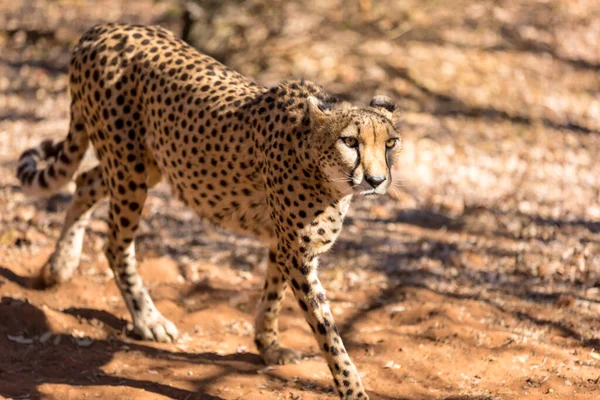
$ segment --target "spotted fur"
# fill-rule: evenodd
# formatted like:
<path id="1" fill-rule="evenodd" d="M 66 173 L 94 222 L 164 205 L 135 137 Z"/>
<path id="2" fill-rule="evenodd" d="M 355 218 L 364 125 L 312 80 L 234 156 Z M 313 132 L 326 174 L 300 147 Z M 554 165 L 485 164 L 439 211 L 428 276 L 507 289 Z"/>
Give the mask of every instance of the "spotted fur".
<path id="1" fill-rule="evenodd" d="M 161 27 L 106 24 L 88 30 L 75 47 L 70 65 L 71 121 L 68 137 L 60 143 L 47 142 L 22 154 L 17 174 L 25 191 L 41 194 L 52 194 L 72 178 L 91 140 L 100 165 L 76 177 L 77 189 L 55 251 L 41 273 L 47 285 L 67 281 L 78 266 L 86 223 L 95 204 L 105 196 L 109 196 L 109 233 L 105 251 L 116 280 L 131 313 L 136 332 L 147 340 L 172 341 L 179 335 L 175 326 L 157 311 L 138 274 L 135 255 L 134 238 L 148 189 L 165 177 L 177 197 L 204 218 L 220 226 L 262 237 L 270 249 L 264 289 L 256 318 L 255 344 L 266 364 L 298 362 L 296 353 L 279 345 L 278 316 L 286 287 L 290 287 L 325 357 L 341 399 L 367 399 L 367 395 L 357 371 L 345 349 L 317 274 L 318 256 L 330 248 L 338 236 L 353 194 L 384 194 L 391 182 L 391 169 L 401 148 L 400 137 L 393 123 L 395 108 L 391 100 L 377 95 L 366 109 L 337 104 L 319 85 L 306 81 L 285 81 L 272 88 L 264 88 L 192 48 Z M 36 167 L 39 160 L 49 161 L 44 169 Z"/>

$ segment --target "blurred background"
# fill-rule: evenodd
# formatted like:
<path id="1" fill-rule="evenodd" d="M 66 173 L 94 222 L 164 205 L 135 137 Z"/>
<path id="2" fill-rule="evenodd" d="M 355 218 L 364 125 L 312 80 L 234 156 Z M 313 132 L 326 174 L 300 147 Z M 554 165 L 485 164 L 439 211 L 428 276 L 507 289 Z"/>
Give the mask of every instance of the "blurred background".
<path id="1" fill-rule="evenodd" d="M 157 188 L 147 202 L 138 240 L 139 267 L 159 306 L 185 334 L 178 345 L 160 346 L 130 340 L 124 333 L 128 315 L 112 281 L 101 249 L 106 235 L 106 204 L 100 206 L 91 222 L 81 270 L 70 284 L 50 291 L 33 290 L 31 281 L 52 251 L 70 198 L 68 191 L 50 199 L 25 199 L 14 176 L 19 153 L 45 139 L 66 136 L 69 109 L 68 68 L 70 52 L 80 35 L 96 23 L 111 21 L 163 25 L 203 52 L 267 86 L 292 77 L 315 80 L 340 98 L 365 106 L 376 93 L 394 98 L 403 111 L 404 153 L 394 172 L 403 185 L 382 199 L 356 199 L 336 248 L 322 258 L 321 276 L 348 347 L 373 398 L 418 399 L 590 399 L 600 397 L 600 250 L 600 3 L 595 0 L 412 0 L 186 1 L 0 0 L 0 210 L 0 351 L 10 356 L 0 358 L 0 395 L 27 398 L 80 398 L 85 394 L 131 398 L 157 398 L 334 399 L 327 370 L 312 336 L 291 299 L 286 300 L 282 324 L 284 342 L 301 350 L 306 358 L 300 366 L 263 369 L 252 344 L 252 320 L 265 262 L 263 246 L 252 238 L 235 236 L 205 224 L 171 197 L 165 184 Z M 95 165 L 91 152 L 85 167 Z"/>

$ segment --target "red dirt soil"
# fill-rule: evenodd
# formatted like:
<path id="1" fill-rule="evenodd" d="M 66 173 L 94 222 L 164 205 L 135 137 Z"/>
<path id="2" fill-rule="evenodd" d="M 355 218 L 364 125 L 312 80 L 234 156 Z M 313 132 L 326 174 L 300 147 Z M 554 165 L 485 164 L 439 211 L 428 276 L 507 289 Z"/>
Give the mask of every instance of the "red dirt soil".
<path id="1" fill-rule="evenodd" d="M 598 205 L 600 158 L 600 117 L 597 26 L 600 10 L 597 1 L 491 1 L 427 2 L 361 1 L 349 6 L 336 0 L 281 4 L 254 0 L 217 9 L 219 19 L 201 14 L 204 47 L 225 53 L 229 65 L 265 84 L 294 76 L 306 76 L 363 105 L 376 93 L 390 93 L 405 110 L 405 151 L 396 173 L 404 183 L 384 199 L 356 199 L 335 249 L 322 258 L 320 275 L 342 336 L 372 399 L 445 400 L 600 399 L 600 209 Z M 47 290 L 35 290 L 35 281 L 59 234 L 71 187 L 51 199 L 26 199 L 13 175 L 21 152 L 45 138 L 64 138 L 68 124 L 67 68 L 70 47 L 84 30 L 103 19 L 163 24 L 179 32 L 175 1 L 105 1 L 100 9 L 93 1 L 14 1 L 2 3 L 0 43 L 0 397 L 20 399 L 335 399 L 330 373 L 290 292 L 282 310 L 282 342 L 303 354 L 300 365 L 264 367 L 253 344 L 253 318 L 267 255 L 260 242 L 211 227 L 170 197 L 166 185 L 151 191 L 137 240 L 141 274 L 159 309 L 179 327 L 182 336 L 174 345 L 137 341 L 127 334 L 129 317 L 101 250 L 106 236 L 106 203 L 97 209 L 88 228 L 81 267 L 70 282 Z M 279 33 L 265 30 L 277 10 L 292 15 Z M 90 154 L 84 168 L 95 164 Z"/>

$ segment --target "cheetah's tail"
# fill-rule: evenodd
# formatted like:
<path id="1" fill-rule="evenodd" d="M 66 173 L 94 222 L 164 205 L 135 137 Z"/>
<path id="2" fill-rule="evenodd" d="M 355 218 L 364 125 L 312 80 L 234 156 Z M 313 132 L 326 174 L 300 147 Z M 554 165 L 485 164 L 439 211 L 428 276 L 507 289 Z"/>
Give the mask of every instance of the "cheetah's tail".
<path id="1" fill-rule="evenodd" d="M 72 120 L 70 132 L 64 140 L 56 142 L 49 140 L 45 140 L 39 145 L 25 151 L 20 157 L 16 175 L 20 181 L 23 191 L 27 195 L 41 196 L 54 194 L 72 180 L 88 147 L 88 136 L 82 123 L 75 123 Z M 38 161 L 47 161 L 45 168 L 38 168 Z"/>

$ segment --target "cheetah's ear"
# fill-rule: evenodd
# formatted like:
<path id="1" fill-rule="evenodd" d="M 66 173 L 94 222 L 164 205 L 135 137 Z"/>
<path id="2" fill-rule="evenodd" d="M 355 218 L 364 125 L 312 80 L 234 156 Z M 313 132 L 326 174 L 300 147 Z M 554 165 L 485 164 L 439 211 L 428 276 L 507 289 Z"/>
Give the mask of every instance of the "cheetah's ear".
<path id="1" fill-rule="evenodd" d="M 381 95 L 377 95 L 372 99 L 369 106 L 375 110 L 378 113 L 384 116 L 393 121 L 395 116 L 396 106 L 392 99 L 386 96 Z"/>
<path id="2" fill-rule="evenodd" d="M 307 101 L 308 110 L 311 120 L 312 120 L 318 123 L 323 122 L 332 115 L 332 106 L 324 102 L 313 96 L 308 96 Z"/>

